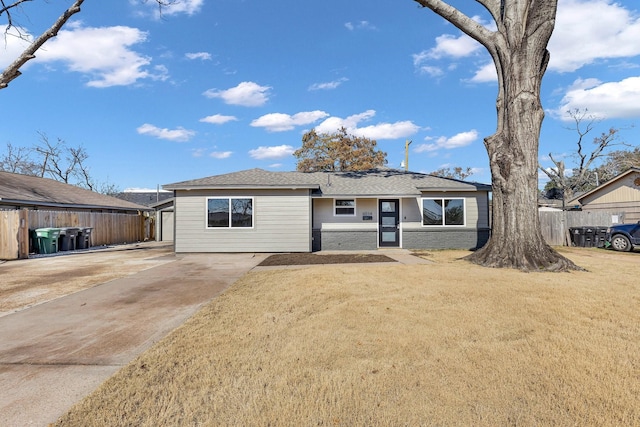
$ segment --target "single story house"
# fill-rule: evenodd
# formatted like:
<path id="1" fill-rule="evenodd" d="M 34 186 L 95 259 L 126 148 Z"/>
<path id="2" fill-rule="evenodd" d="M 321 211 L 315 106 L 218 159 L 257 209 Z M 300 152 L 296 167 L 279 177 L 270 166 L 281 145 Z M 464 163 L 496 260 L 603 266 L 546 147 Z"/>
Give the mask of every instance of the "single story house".
<path id="1" fill-rule="evenodd" d="M 324 250 L 373 250 L 380 248 L 434 249 L 441 248 L 457 248 L 472 249 L 482 247 L 489 239 L 489 194 L 492 186 L 400 170 L 386 169 L 352 172 L 272 172 L 259 169 L 241 171 L 164 185 L 164 189 L 174 192 L 174 246 L 176 252 L 306 252 Z"/>
<path id="2" fill-rule="evenodd" d="M 582 194 L 569 202 L 569 205 L 575 205 L 580 207 L 582 211 L 593 212 L 610 212 L 615 213 L 615 218 L 611 219 L 613 223 L 637 223 L 640 219 L 640 168 L 631 168 L 625 172 L 606 182 L 586 193 Z"/>
<path id="3" fill-rule="evenodd" d="M 155 209 L 50 179 L 0 171 L 0 259 L 12 259 L 25 258 L 35 250 L 33 231 L 40 228 L 84 228 L 85 236 L 91 235 L 87 245 L 99 245 L 139 241 L 149 237 L 149 215 Z"/>
<path id="4" fill-rule="evenodd" d="M 76 186 L 68 184 L 51 179 L 0 171 L 0 210 L 26 209 L 31 210 L 76 211 L 100 212 L 136 214 L 141 211 L 149 211 L 153 210 L 146 206 L 95 192 Z"/>

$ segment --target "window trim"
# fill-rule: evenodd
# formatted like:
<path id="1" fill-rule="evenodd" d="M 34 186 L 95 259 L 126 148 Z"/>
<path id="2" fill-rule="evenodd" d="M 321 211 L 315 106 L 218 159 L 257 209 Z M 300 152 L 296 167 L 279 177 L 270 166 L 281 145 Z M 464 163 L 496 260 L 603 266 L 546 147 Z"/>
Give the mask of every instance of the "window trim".
<path id="1" fill-rule="evenodd" d="M 357 213 L 357 202 L 355 198 L 334 198 L 333 201 L 333 215 L 339 217 L 355 217 Z M 338 213 L 337 210 L 338 208 L 345 209 L 349 209 L 352 207 L 337 206 L 337 201 L 352 201 L 353 203 L 353 213 Z"/>
<path id="2" fill-rule="evenodd" d="M 208 230 L 249 230 L 255 228 L 255 200 L 253 196 L 207 196 L 205 203 L 205 228 Z M 233 199 L 247 199 L 251 200 L 251 226 L 249 227 L 233 226 L 232 217 L 233 213 L 231 204 Z M 229 209 L 228 226 L 223 227 L 218 225 L 218 227 L 209 225 L 209 200 L 227 200 Z"/>
<path id="3" fill-rule="evenodd" d="M 437 227 L 445 228 L 460 227 L 467 227 L 466 220 L 467 213 L 466 202 L 466 197 L 444 197 L 420 197 L 420 215 L 421 217 L 420 222 L 422 227 L 432 228 Z M 424 224 L 424 200 L 437 200 L 441 201 L 443 210 L 442 224 Z M 445 200 L 462 200 L 463 214 L 463 224 L 448 225 L 445 223 L 446 217 L 444 210 Z"/>

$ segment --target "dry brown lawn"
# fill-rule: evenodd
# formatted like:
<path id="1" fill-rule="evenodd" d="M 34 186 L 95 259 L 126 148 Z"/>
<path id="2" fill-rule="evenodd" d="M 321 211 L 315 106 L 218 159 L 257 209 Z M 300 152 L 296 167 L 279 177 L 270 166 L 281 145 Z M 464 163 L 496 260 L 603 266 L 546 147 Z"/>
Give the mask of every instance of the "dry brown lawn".
<path id="1" fill-rule="evenodd" d="M 425 254 L 435 263 L 427 265 L 376 264 L 313 266 L 291 269 L 252 271 L 172 334 L 124 368 L 57 422 L 59 426 L 308 426 L 518 426 L 640 426 L 640 253 L 615 253 L 598 249 L 566 248 L 560 251 L 590 272 L 536 273 L 481 268 L 459 259 L 465 252 L 444 251 Z"/>

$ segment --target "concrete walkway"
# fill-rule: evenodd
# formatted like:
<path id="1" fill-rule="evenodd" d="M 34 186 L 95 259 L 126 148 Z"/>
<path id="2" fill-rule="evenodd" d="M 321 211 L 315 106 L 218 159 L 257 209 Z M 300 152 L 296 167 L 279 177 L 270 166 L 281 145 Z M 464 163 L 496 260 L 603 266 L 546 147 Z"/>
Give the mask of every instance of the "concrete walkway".
<path id="1" fill-rule="evenodd" d="M 0 318 L 0 425 L 9 427 L 32 426 L 44 426 L 55 421 L 73 405 L 91 392 L 105 380 L 196 312 L 199 307 L 219 294 L 239 278 L 266 258 L 267 254 L 195 254 L 177 256 L 171 255 L 175 260 L 124 278 L 119 279 Z"/>

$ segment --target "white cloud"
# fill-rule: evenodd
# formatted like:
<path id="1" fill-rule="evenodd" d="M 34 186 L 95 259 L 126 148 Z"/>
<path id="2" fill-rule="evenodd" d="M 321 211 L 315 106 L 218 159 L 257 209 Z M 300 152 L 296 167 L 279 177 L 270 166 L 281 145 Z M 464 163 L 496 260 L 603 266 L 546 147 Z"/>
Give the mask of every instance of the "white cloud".
<path id="1" fill-rule="evenodd" d="M 596 79 L 579 79 L 568 89 L 557 110 L 550 112 L 555 116 L 568 121 L 574 120 L 566 113 L 570 111 L 587 109 L 590 115 L 601 119 L 640 117 L 640 77 L 631 77 L 621 81 L 604 83 Z"/>
<path id="2" fill-rule="evenodd" d="M 252 121 L 250 125 L 253 127 L 262 127 L 271 132 L 279 132 L 291 130 L 298 126 L 308 125 L 328 116 L 329 114 L 323 111 L 316 110 L 309 112 L 302 112 L 292 115 L 294 116 L 282 113 L 272 113 L 264 115 Z"/>
<path id="3" fill-rule="evenodd" d="M 205 60 L 211 60 L 212 58 L 211 54 L 207 52 L 196 52 L 194 53 L 187 53 L 186 52 L 185 57 L 190 60 L 198 60 L 196 59 Z"/>
<path id="4" fill-rule="evenodd" d="M 329 82 L 319 83 L 315 83 L 310 86 L 309 86 L 308 90 L 310 91 L 321 90 L 330 90 L 335 89 L 343 83 L 349 80 L 346 78 L 340 78 L 340 79 Z"/>
<path id="5" fill-rule="evenodd" d="M 421 65 L 423 66 L 418 67 L 418 71 L 419 71 L 424 74 L 427 74 L 432 77 L 440 77 L 444 75 L 444 72 L 442 68 L 435 66 L 425 65 Z"/>
<path id="6" fill-rule="evenodd" d="M 459 133 L 451 137 L 439 137 L 434 142 L 417 146 L 413 151 L 417 153 L 436 151 L 440 149 L 452 149 L 467 146 L 471 144 L 478 139 L 478 132 L 474 128 L 473 130 Z"/>
<path id="7" fill-rule="evenodd" d="M 263 106 L 268 100 L 268 93 L 272 87 L 266 86 L 261 86 L 253 82 L 242 82 L 235 87 L 224 90 L 210 89 L 202 93 L 209 98 L 221 98 L 226 104 L 233 105 L 237 105 L 251 107 Z"/>
<path id="8" fill-rule="evenodd" d="M 209 154 L 210 157 L 217 159 L 225 159 L 231 157 L 231 156 L 233 153 L 232 151 L 228 151 L 218 152 L 217 151 Z"/>
<path id="9" fill-rule="evenodd" d="M 428 50 L 424 50 L 419 53 L 412 55 L 414 67 L 420 72 L 435 77 L 439 77 L 444 74 L 443 67 L 432 64 L 435 61 L 445 59 L 459 59 L 475 55 L 483 51 L 483 46 L 465 34 L 458 36 L 448 34 L 444 34 L 436 38 L 436 46 Z"/>
<path id="10" fill-rule="evenodd" d="M 470 37 L 465 34 L 463 34 L 457 37 L 449 34 L 443 34 L 443 35 L 436 37 L 436 46 L 427 52 L 423 52 L 419 55 L 434 59 L 440 59 L 444 57 L 451 58 L 461 58 L 470 56 L 483 49 L 482 45 Z"/>
<path id="11" fill-rule="evenodd" d="M 344 24 L 347 29 L 351 31 L 358 30 L 376 30 L 377 28 L 368 21 L 364 20 L 353 23 L 352 22 L 348 22 Z"/>
<path id="12" fill-rule="evenodd" d="M 325 120 L 315 128 L 316 132 L 331 134 L 336 132 L 343 127 L 347 129 L 347 133 L 352 135 L 365 137 L 376 140 L 403 138 L 414 134 L 421 128 L 410 121 L 400 121 L 393 123 L 380 123 L 362 127 L 358 127 L 361 122 L 369 120 L 375 116 L 375 110 L 367 110 L 365 112 L 350 116 L 344 119 L 339 117 L 330 117 Z"/>
<path id="13" fill-rule="evenodd" d="M 224 124 L 231 121 L 236 121 L 238 120 L 235 116 L 231 116 L 216 114 L 214 115 L 208 116 L 200 119 L 199 121 L 201 122 L 213 124 Z"/>
<path id="14" fill-rule="evenodd" d="M 621 58 L 640 55 L 640 17 L 633 14 L 618 3 L 614 3 L 610 0 L 560 0 L 558 6 L 555 29 L 548 47 L 551 54 L 549 69 L 561 72 L 568 72 L 576 70 L 599 59 Z"/>
<path id="15" fill-rule="evenodd" d="M 260 160 L 265 159 L 271 159 L 287 157 L 292 155 L 295 150 L 292 146 L 288 145 L 282 145 L 278 146 L 274 146 L 268 147 L 261 146 L 256 149 L 250 150 L 249 154 L 251 158 Z"/>
<path id="16" fill-rule="evenodd" d="M 360 136 L 375 140 L 396 139 L 407 137 L 416 133 L 421 128 L 410 121 L 399 121 L 392 123 L 381 123 L 360 128 L 353 129 L 352 133 L 357 136 Z"/>
<path id="17" fill-rule="evenodd" d="M 142 79 L 165 80 L 169 77 L 166 67 L 160 65 L 150 68 L 152 59 L 132 50 L 131 47 L 146 41 L 147 33 L 135 28 L 123 26 L 105 27 L 96 28 L 92 27 L 82 27 L 78 22 L 68 26 L 69 29 L 61 30 L 56 38 L 49 40 L 39 51 L 35 61 L 39 63 L 50 63 L 61 62 L 65 64 L 70 71 L 86 74 L 90 79 L 86 86 L 103 88 L 105 87 L 131 85 Z"/>
<path id="18" fill-rule="evenodd" d="M 150 124 L 146 123 L 141 126 L 137 128 L 137 132 L 142 135 L 152 136 L 157 138 L 162 139 L 179 142 L 186 142 L 192 138 L 196 133 L 195 131 L 184 129 L 186 128 L 180 127 L 174 129 L 160 128 Z"/>
<path id="19" fill-rule="evenodd" d="M 190 16 L 199 12 L 204 4 L 204 0 L 182 0 L 165 2 L 166 4 L 159 8 L 157 1 L 150 1 L 130 0 L 131 5 L 138 6 L 140 2 L 147 6 L 153 16 L 158 19 L 163 16 L 168 16 L 180 14 L 186 14 Z"/>
<path id="20" fill-rule="evenodd" d="M 632 11 L 611 0 L 559 0 L 555 28 L 548 47 L 551 54 L 549 70 L 559 72 L 570 72 L 600 60 L 628 58 L 640 55 L 640 17 Z M 435 77 L 440 77 L 444 68 L 432 62 L 440 60 L 456 60 L 482 54 L 488 56 L 486 50 L 474 40 L 463 34 L 457 36 L 446 34 L 436 37 L 436 46 L 413 55 L 414 67 L 420 72 Z M 496 82 L 496 73 L 493 65 L 486 64 L 478 68 L 469 82 Z M 476 18 L 477 21 L 494 31 L 495 24 L 487 25 Z"/>
<path id="21" fill-rule="evenodd" d="M 475 83 L 479 83 L 496 82 L 497 80 L 497 73 L 496 68 L 493 62 L 490 62 L 479 68 L 474 75 L 469 81 Z"/>
<path id="22" fill-rule="evenodd" d="M 0 25 L 0 33 L 4 36 L 2 45 L 0 49 L 2 49 L 2 54 L 0 54 L 0 68 L 4 69 L 20 56 L 33 40 L 33 36 L 25 30 L 21 30 L 20 35 L 14 26 L 8 30 L 6 25 Z M 25 40 L 20 39 L 20 37 L 24 38 Z"/>

